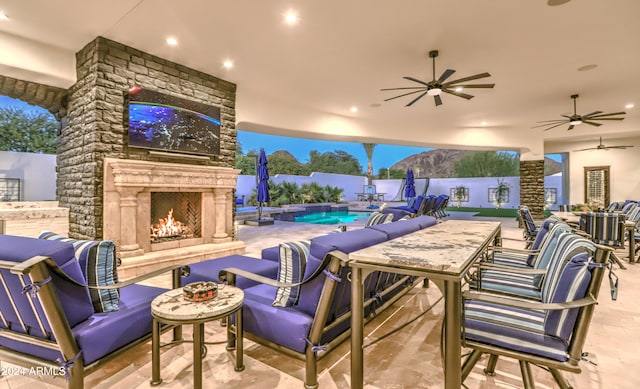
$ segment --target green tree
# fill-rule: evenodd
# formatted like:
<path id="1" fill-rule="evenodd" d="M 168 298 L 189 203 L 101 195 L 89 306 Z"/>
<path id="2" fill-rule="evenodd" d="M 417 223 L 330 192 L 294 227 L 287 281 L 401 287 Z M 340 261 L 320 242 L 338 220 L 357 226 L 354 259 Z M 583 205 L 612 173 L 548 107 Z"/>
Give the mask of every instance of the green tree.
<path id="1" fill-rule="evenodd" d="M 256 175 L 256 159 L 258 155 L 258 150 L 251 150 L 246 155 L 242 155 L 242 152 L 240 152 L 240 156 L 236 155 L 235 168 L 241 170 L 240 174 L 245 175 Z"/>
<path id="2" fill-rule="evenodd" d="M 373 175 L 373 171 L 372 158 L 374 149 L 376 145 L 377 144 L 367 143 L 363 143 L 364 148 L 367 156 L 367 181 L 368 185 L 372 185 Z"/>
<path id="3" fill-rule="evenodd" d="M 52 115 L 45 113 L 33 113 L 10 107 L 0 107 L 0 150 L 8 151 L 52 154 L 56 154 L 56 135 L 58 124 L 55 120 Z"/>
<path id="4" fill-rule="evenodd" d="M 330 152 L 321 153 L 315 150 L 311 150 L 309 162 L 307 165 L 310 172 L 319 172 L 343 174 L 358 175 L 362 175 L 362 167 L 356 158 L 350 154 L 341 150 Z"/>
<path id="5" fill-rule="evenodd" d="M 405 178 L 406 174 L 405 170 L 400 169 L 396 169 L 382 168 L 378 170 L 378 179 L 400 179 Z"/>
<path id="6" fill-rule="evenodd" d="M 310 173 L 307 167 L 296 159 L 292 154 L 287 151 L 279 150 L 267 156 L 270 175 L 282 174 L 299 175 L 307 175 Z"/>
<path id="7" fill-rule="evenodd" d="M 458 161 L 454 163 L 454 177 L 496 177 L 519 176 L 519 154 L 511 155 L 510 153 L 489 151 L 482 151 L 467 154 Z"/>

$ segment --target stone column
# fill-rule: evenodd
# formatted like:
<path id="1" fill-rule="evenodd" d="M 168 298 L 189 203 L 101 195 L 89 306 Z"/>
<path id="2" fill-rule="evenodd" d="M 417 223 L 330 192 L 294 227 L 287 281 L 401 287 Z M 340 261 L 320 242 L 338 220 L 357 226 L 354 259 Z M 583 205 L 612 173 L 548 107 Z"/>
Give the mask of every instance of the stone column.
<path id="1" fill-rule="evenodd" d="M 140 247 L 137 241 L 138 203 L 137 193 L 143 188 L 128 188 L 120 188 L 119 192 L 120 194 L 120 251 L 122 258 L 135 256 L 143 254 L 143 251 Z"/>
<path id="2" fill-rule="evenodd" d="M 532 160 L 530 161 L 520 161 L 520 205 L 527 205 L 534 219 L 544 219 L 544 160 Z"/>
<path id="3" fill-rule="evenodd" d="M 227 210 L 227 193 L 231 190 L 226 188 L 214 188 L 215 210 L 215 231 L 213 237 L 214 242 L 217 243 L 227 242 L 231 241 L 231 237 L 229 237 L 226 231 L 227 220 L 226 208 Z"/>

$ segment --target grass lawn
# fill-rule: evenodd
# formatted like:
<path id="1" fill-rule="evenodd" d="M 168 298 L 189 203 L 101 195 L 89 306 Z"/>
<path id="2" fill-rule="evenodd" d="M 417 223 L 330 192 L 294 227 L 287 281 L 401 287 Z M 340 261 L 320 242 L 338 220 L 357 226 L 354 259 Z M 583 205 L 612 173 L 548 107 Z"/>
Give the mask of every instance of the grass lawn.
<path id="1" fill-rule="evenodd" d="M 491 208 L 484 208 L 454 207 L 447 207 L 447 211 L 458 212 L 471 212 L 476 213 L 476 216 L 493 217 L 504 217 L 515 218 L 517 215 L 517 209 L 507 209 L 499 208 L 501 209 Z"/>

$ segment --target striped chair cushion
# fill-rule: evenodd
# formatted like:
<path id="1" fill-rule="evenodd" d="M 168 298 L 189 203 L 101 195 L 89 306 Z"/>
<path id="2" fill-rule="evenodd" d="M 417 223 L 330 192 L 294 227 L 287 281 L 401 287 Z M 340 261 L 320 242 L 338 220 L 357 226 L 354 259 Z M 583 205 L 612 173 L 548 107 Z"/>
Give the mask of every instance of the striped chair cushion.
<path id="1" fill-rule="evenodd" d="M 393 219 L 393 214 L 385 214 L 378 212 L 372 212 L 365 224 L 365 228 L 374 225 L 388 223 L 392 221 Z"/>
<path id="2" fill-rule="evenodd" d="M 607 213 L 589 212 L 580 216 L 580 229 L 591 235 L 593 241 L 599 244 L 616 247 L 624 247 L 624 224 L 625 216 L 617 213 Z"/>
<path id="3" fill-rule="evenodd" d="M 470 283 L 470 288 L 479 290 L 483 292 L 491 292 L 529 298 L 538 300 L 542 297 L 540 291 L 536 284 L 534 276 L 529 274 L 520 274 L 514 272 L 499 270 L 487 270 L 483 269 L 480 273 L 479 282 L 474 282 Z"/>
<path id="4" fill-rule="evenodd" d="M 310 241 L 306 240 L 282 243 L 279 246 L 280 250 L 278 276 L 278 281 L 289 283 L 298 283 L 303 281 L 303 277 L 305 273 L 307 261 L 309 255 Z M 280 287 L 277 289 L 276 296 L 272 304 L 274 306 L 284 307 L 297 305 L 301 286 L 295 286 L 293 287 Z"/>
<path id="5" fill-rule="evenodd" d="M 568 359 L 566 343 L 554 336 L 545 334 L 544 329 L 545 313 L 538 311 L 520 309 L 497 304 L 468 300 L 464 301 L 464 339 L 470 340 L 553 359 L 564 362 Z"/>
<path id="6" fill-rule="evenodd" d="M 622 208 L 621 213 L 628 215 L 631 211 L 637 207 L 637 203 L 633 201 L 627 201 L 625 205 Z"/>
<path id="7" fill-rule="evenodd" d="M 543 302 L 549 302 L 553 303 L 560 302 L 571 302 L 585 297 L 591 278 L 591 274 L 588 263 L 589 255 L 584 253 L 575 256 L 570 260 L 564 268 L 560 277 L 548 301 L 543 298 Z M 567 310 L 554 310 L 548 311 L 545 321 L 544 328 L 547 334 L 554 335 L 566 341 L 568 341 L 574 326 L 579 310 L 578 308 Z"/>
<path id="8" fill-rule="evenodd" d="M 596 249 L 595 245 L 591 241 L 573 234 L 567 234 L 568 236 L 563 235 L 560 239 L 557 249 L 558 258 L 551 261 L 547 269 L 545 276 L 541 279 L 539 283 L 543 301 L 547 302 L 551 301 L 552 297 L 563 272 L 564 266 L 570 259 L 579 254 L 585 254 L 590 255 L 594 253 Z"/>
<path id="9" fill-rule="evenodd" d="M 69 238 L 47 231 L 40 234 L 39 238 L 47 240 L 58 240 L 71 243 L 74 248 L 76 256 L 84 273 L 88 286 L 107 286 L 116 284 L 118 281 L 117 269 L 116 248 L 115 244 L 111 241 L 107 240 L 100 241 L 86 240 L 77 240 Z M 119 293 L 118 289 L 101 290 L 88 288 L 95 313 L 117 311 L 119 308 Z"/>
<path id="10" fill-rule="evenodd" d="M 557 223 L 547 234 L 548 238 L 543 240 L 542 244 L 540 246 L 538 255 L 531 255 L 527 258 L 527 262 L 532 268 L 539 269 L 546 268 L 556 248 L 560 236 L 571 231 L 571 228 L 567 225 L 563 223 Z"/>
<path id="11" fill-rule="evenodd" d="M 620 204 L 617 202 L 611 202 L 607 208 L 606 207 L 606 212 L 613 212 L 618 209 L 620 208 Z"/>
<path id="12" fill-rule="evenodd" d="M 534 222 L 531 214 L 527 206 L 522 206 L 520 209 L 520 214 L 525 225 L 525 232 L 527 235 L 534 236 L 537 232 L 537 228 Z"/>
<path id="13" fill-rule="evenodd" d="M 413 209 L 416 202 L 416 198 L 410 198 L 407 203 L 407 207 Z"/>

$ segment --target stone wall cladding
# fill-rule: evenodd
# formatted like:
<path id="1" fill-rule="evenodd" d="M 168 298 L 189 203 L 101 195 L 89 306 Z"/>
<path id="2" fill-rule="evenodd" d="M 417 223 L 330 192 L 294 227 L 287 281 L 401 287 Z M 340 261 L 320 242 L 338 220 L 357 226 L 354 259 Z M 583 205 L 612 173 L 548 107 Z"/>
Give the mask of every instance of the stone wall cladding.
<path id="1" fill-rule="evenodd" d="M 41 107 L 48 110 L 60 121 L 66 114 L 67 97 L 68 91 L 64 89 L 33 82 L 21 80 L 5 76 L 0 75 L 0 95 L 4 95 L 21 100 L 32 105 Z"/>
<path id="2" fill-rule="evenodd" d="M 528 206 L 534 219 L 544 219 L 544 160 L 536 160 L 534 161 L 520 161 L 520 204 Z"/>
<path id="3" fill-rule="evenodd" d="M 236 85 L 218 78 L 104 38 L 99 36 L 76 54 L 77 68 L 77 82 L 69 90 L 67 117 L 64 121 L 58 141 L 58 175 L 57 188 L 60 205 L 70 209 L 70 237 L 86 239 L 101 239 L 103 235 L 102 227 L 103 161 L 106 157 L 205 165 L 233 168 L 235 163 L 236 133 L 235 128 L 235 103 Z M 152 156 L 146 151 L 128 147 L 126 100 L 129 89 L 136 86 L 219 107 L 221 111 L 220 155 L 206 161 Z"/>

